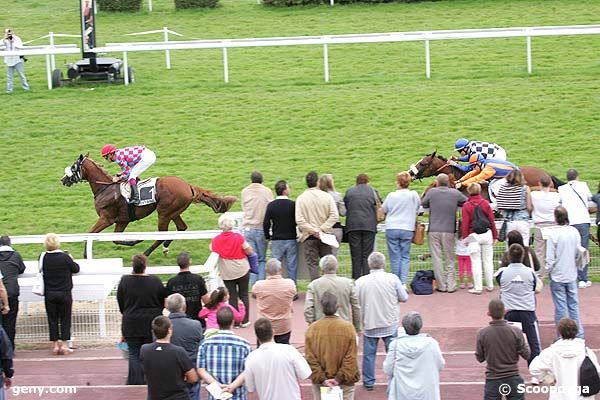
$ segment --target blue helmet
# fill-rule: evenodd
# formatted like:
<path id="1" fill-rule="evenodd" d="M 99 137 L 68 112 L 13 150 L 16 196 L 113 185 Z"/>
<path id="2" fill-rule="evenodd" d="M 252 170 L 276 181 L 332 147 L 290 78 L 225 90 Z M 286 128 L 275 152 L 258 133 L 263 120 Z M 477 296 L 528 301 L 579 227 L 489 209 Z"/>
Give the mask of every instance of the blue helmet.
<path id="1" fill-rule="evenodd" d="M 460 151 L 465 148 L 469 144 L 469 140 L 465 138 L 459 138 L 455 143 L 455 149 L 456 151 Z"/>

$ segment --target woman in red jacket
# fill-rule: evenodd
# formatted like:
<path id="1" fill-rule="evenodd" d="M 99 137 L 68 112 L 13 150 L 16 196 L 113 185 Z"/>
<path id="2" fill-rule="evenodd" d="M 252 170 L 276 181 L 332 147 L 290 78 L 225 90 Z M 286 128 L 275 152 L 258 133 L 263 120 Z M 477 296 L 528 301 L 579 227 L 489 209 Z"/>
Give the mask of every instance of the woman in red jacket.
<path id="1" fill-rule="evenodd" d="M 473 183 L 468 186 L 469 200 L 463 205 L 462 212 L 461 238 L 464 239 L 468 237 L 467 242 L 471 250 L 472 271 L 473 275 L 474 287 L 468 293 L 478 294 L 482 294 L 482 265 L 486 275 L 487 291 L 493 291 L 493 246 L 498 237 L 493 212 L 488 202 L 480 195 L 481 191 L 481 186 L 477 183 Z"/>

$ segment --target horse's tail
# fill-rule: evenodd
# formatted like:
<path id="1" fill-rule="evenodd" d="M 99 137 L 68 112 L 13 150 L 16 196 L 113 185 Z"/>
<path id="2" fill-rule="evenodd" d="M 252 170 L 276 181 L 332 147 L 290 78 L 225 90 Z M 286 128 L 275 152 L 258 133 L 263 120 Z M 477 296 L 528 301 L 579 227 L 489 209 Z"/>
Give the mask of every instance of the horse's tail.
<path id="1" fill-rule="evenodd" d="M 555 189 L 558 189 L 558 187 L 563 185 L 566 183 L 555 176 L 551 175 L 551 179 Z"/>
<path id="2" fill-rule="evenodd" d="M 237 199 L 235 196 L 227 196 L 221 197 L 216 194 L 209 191 L 196 186 L 190 185 L 192 191 L 194 203 L 203 203 L 210 207 L 216 213 L 223 213 L 229 210 L 233 204 Z"/>

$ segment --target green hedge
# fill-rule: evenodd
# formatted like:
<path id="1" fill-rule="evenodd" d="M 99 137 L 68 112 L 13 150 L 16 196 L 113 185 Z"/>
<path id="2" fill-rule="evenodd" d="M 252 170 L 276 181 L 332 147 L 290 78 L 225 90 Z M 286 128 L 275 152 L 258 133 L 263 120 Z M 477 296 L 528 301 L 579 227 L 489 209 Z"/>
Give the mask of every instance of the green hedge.
<path id="1" fill-rule="evenodd" d="M 174 0 L 176 9 L 202 8 L 214 8 L 219 6 L 219 0 Z"/>
<path id="2" fill-rule="evenodd" d="M 136 12 L 141 10 L 142 0 L 97 0 L 97 5 L 101 11 L 111 11 L 115 12 L 132 11 Z"/>
<path id="3" fill-rule="evenodd" d="M 324 4 L 328 4 L 331 2 L 328 0 L 262 0 L 264 5 L 273 6 L 288 6 L 307 5 Z M 334 0 L 335 5 L 336 4 L 367 3 L 383 3 L 400 2 L 409 3 L 425 1 L 438 1 L 436 0 Z"/>

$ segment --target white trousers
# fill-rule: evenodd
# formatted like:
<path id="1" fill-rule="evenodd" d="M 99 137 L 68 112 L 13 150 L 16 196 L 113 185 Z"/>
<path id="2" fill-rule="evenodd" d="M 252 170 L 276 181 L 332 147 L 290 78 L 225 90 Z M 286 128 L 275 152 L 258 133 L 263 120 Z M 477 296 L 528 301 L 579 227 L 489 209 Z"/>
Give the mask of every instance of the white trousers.
<path id="1" fill-rule="evenodd" d="M 527 247 L 529 246 L 529 236 L 530 238 L 529 229 L 529 221 L 508 221 L 507 226 L 507 234 L 514 230 L 518 231 L 521 235 L 523 239 L 524 246 Z M 508 246 L 508 240 L 507 243 Z"/>
<path id="2" fill-rule="evenodd" d="M 506 151 L 505 150 L 501 148 L 496 151 L 493 158 L 499 160 L 506 161 L 507 159 Z"/>
<path id="3" fill-rule="evenodd" d="M 146 148 L 142 152 L 140 161 L 130 170 L 129 179 L 134 179 L 138 178 L 141 174 L 143 172 L 152 165 L 153 165 L 156 160 L 156 157 L 154 152 Z"/>
<path id="4" fill-rule="evenodd" d="M 486 286 L 491 289 L 493 286 L 493 273 L 494 269 L 493 264 L 493 236 L 491 230 L 481 234 L 472 233 L 470 236 L 476 240 L 468 245 L 471 252 L 472 271 L 475 290 L 482 291 L 482 275 L 485 271 L 486 282 Z"/>

